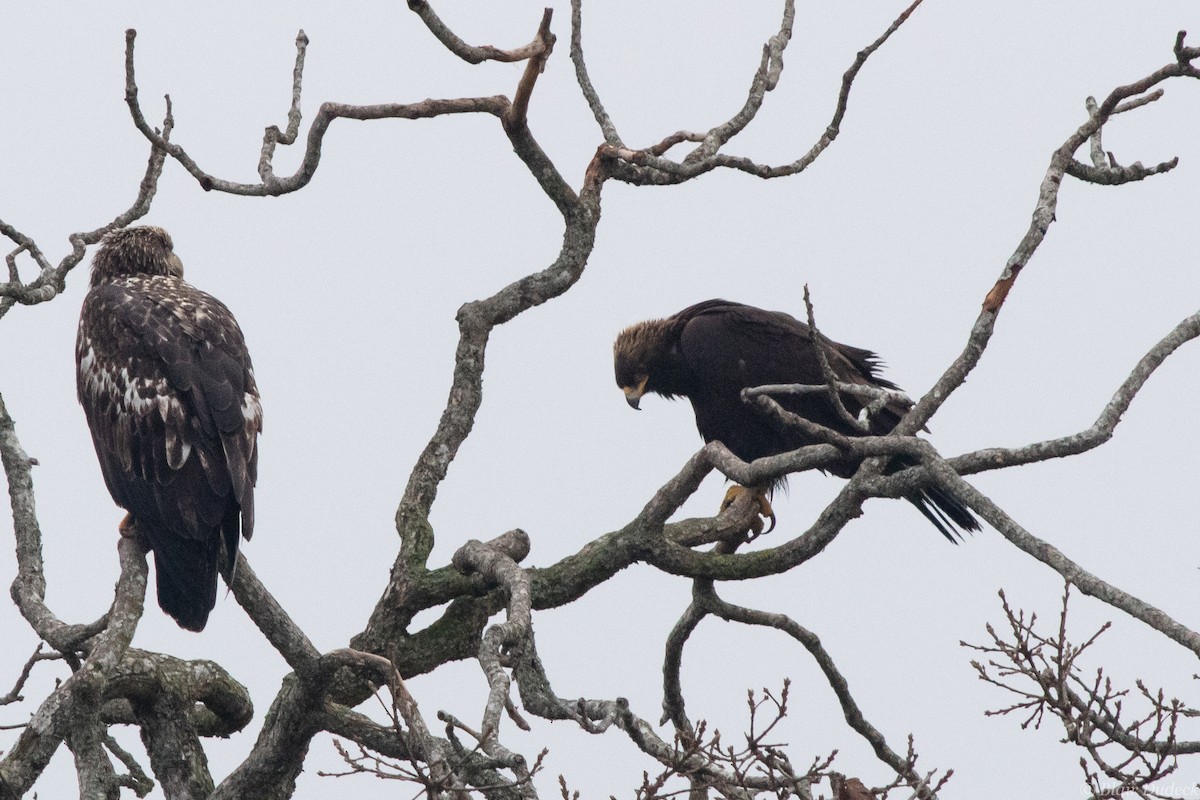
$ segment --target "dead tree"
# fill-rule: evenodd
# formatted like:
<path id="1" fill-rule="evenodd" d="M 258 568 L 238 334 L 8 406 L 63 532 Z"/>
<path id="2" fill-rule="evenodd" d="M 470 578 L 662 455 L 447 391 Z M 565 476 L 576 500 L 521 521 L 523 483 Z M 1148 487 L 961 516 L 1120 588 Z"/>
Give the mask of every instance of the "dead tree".
<path id="1" fill-rule="evenodd" d="M 636 187 L 673 186 L 729 169 L 764 179 L 800 176 L 838 140 L 860 72 L 921 4 L 917 0 L 860 52 L 846 70 L 825 131 L 788 163 L 768 164 L 730 151 L 780 82 L 796 10 L 789 0 L 736 113 L 708 130 L 673 132 L 650 144 L 626 142 L 592 82 L 584 56 L 581 0 L 572 2 L 568 56 L 601 135 L 587 168 L 565 173 L 541 148 L 527 116 L 543 69 L 556 50 L 555 19 L 547 9 L 529 44 L 510 49 L 470 45 L 453 32 L 426 1 L 410 0 L 409 7 L 451 55 L 475 64 L 497 61 L 524 64 L 510 96 L 460 97 L 368 105 L 322 103 L 301 138 L 301 104 L 307 37 L 299 34 L 287 126 L 266 129 L 254 183 L 212 175 L 181 141 L 168 98 L 160 127 L 148 121 L 135 74 L 135 31 L 126 32 L 126 103 L 151 152 L 136 201 L 109 224 L 70 236 L 71 253 L 57 262 L 6 218 L 0 230 L 12 243 L 7 281 L 0 284 L 0 318 L 17 304 L 33 306 L 58 299 L 70 275 L 104 234 L 147 215 L 166 165 L 184 168 L 203 190 L 261 198 L 304 190 L 321 166 L 325 135 L 343 120 L 409 120 L 468 115 L 490 116 L 562 220 L 562 246 L 551 264 L 459 309 L 453 383 L 441 417 L 409 476 L 395 518 L 400 541 L 386 589 L 360 631 L 342 647 L 322 652 L 274 598 L 242 555 L 231 590 L 238 603 L 292 670 L 266 711 L 261 734 L 234 772 L 214 785 L 202 739 L 238 731 L 253 717 L 249 693 L 219 665 L 130 648 L 143 608 L 147 571 L 144 554 L 122 539 L 121 575 L 110 611 L 92 623 L 65 622 L 48 606 L 31 464 L 0 400 L 0 450 L 10 493 L 18 565 L 11 598 L 47 649 L 34 653 L 1 705 L 17 703 L 28 675 L 46 660 L 62 660 L 70 672 L 15 731 L 0 760 L 0 799 L 27 796 L 61 744 L 72 751 L 83 797 L 116 797 L 124 787 L 144 796 L 156 780 L 171 798 L 289 798 L 317 733 L 336 734 L 347 771 L 418 783 L 429 797 L 535 797 L 548 791 L 535 777 L 543 757 L 506 746 L 506 732 L 530 715 L 600 734 L 613 729 L 645 754 L 647 769 L 638 797 L 814 797 L 826 790 L 839 798 L 897 795 L 935 798 L 951 772 L 919 768 L 913 738 L 900 745 L 868 720 L 836 662 L 815 633 L 786 615 L 734 605 L 719 596 L 719 583 L 783 574 L 818 556 L 873 497 L 899 498 L 933 485 L 959 498 L 1012 545 L 1060 574 L 1073 590 L 1096 598 L 1199 656 L 1200 634 L 1088 571 L 1014 519 L 967 480 L 971 475 L 1081 454 L 1106 442 L 1148 378 L 1176 349 L 1200 334 L 1200 313 L 1186 318 L 1140 359 L 1093 425 L 1071 435 L 1009 448 L 995 447 L 946 458 L 916 436 L 979 364 L 1017 279 L 1052 228 L 1063 180 L 1116 186 L 1169 172 L 1177 163 L 1123 166 L 1100 145 L 1106 123 L 1163 97 L 1162 84 L 1199 76 L 1200 48 L 1188 47 L 1181 31 L 1163 66 L 1089 104 L 1082 123 L 1052 152 L 1028 229 L 990 287 L 981 287 L 982 306 L 959 355 L 916 403 L 892 436 L 847 439 L 825 430 L 826 443 L 744 464 L 716 442 L 704 446 L 620 528 L 596 534 L 576 553 L 547 566 L 524 566 L 531 539 L 520 529 L 461 545 L 449 564 L 430 564 L 435 532 L 429 518 L 440 486 L 477 419 L 488 340 L 496 327 L 575 288 L 594 251 L 604 189 L 613 180 Z M 1047 635 L 1006 605 L 1012 640 L 994 634 L 979 675 L 1021 695 L 1015 707 L 1062 718 L 1068 740 L 1084 749 L 1084 772 L 1093 792 L 1155 796 L 1152 784 L 1200 746 L 1181 735 L 1194 710 L 1140 686 L 1148 712 L 1123 716 L 1121 693 L 1100 678 L 1084 680 L 1064 630 Z M 770 734 L 788 709 L 789 688 L 750 695 L 746 738 L 735 745 L 688 715 L 680 679 L 681 656 L 693 631 L 709 617 L 783 631 L 813 658 L 852 729 L 887 767 L 889 779 L 871 791 L 856 777 L 867 766 L 835 764 L 833 755 L 791 757 Z M 627 567 L 639 563 L 692 582 L 692 599 L 665 643 L 661 726 L 621 697 L 573 698 L 559 695 L 540 659 L 532 626 L 533 612 L 568 606 Z M 715 517 L 669 521 L 712 471 L 749 486 L 832 462 L 851 454 L 867 460 L 808 529 L 746 546 L 744 533 L 754 512 L 748 496 Z M 477 661 L 490 688 L 476 720 L 439 713 L 436 726 L 405 681 L 464 658 Z M 137 725 L 149 760 L 149 772 L 110 736 L 110 725 Z M 789 423 L 772 393 L 811 389 L 775 386 L 744 398 Z M 276 149 L 299 144 L 304 156 L 292 175 L 276 175 Z M 379 691 L 387 698 L 383 721 L 358 710 Z M 919 466 L 885 475 L 880 465 L 901 452 Z M 440 610 L 431 625 L 414 625 L 418 613 Z M 562 780 L 564 798 L 577 788 Z M 6 378 L 5 393 L 22 391 Z"/>

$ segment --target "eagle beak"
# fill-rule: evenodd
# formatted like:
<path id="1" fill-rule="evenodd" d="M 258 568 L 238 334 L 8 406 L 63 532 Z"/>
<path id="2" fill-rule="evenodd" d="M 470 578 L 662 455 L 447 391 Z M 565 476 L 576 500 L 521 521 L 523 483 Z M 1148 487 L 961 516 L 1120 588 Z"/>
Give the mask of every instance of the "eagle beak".
<path id="1" fill-rule="evenodd" d="M 635 410 L 640 410 L 640 400 L 644 393 L 648 377 L 640 380 L 636 387 L 632 386 L 621 387 L 625 395 L 626 400 L 629 406 Z"/>

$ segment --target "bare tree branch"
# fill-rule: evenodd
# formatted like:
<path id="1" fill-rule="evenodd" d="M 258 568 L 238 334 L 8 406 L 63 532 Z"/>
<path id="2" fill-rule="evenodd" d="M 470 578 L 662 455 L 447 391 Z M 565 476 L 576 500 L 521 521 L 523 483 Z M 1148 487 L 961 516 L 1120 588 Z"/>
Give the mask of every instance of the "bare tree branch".
<path id="1" fill-rule="evenodd" d="M 606 138 L 607 144 L 599 148 L 603 157 L 614 160 L 613 177 L 637 185 L 672 184 L 692 179 L 718 168 L 735 169 L 763 179 L 791 176 L 808 168 L 836 139 L 846 112 L 851 88 L 864 64 L 914 12 L 922 0 L 915 0 L 889 27 L 881 36 L 857 54 L 855 61 L 845 73 L 832 119 L 824 133 L 805 155 L 787 165 L 773 166 L 759 164 L 748 158 L 722 154 L 718 149 L 745 127 L 761 105 L 764 93 L 777 85 L 782 67 L 782 51 L 790 37 L 791 21 L 794 12 L 791 1 L 786 3 L 780 31 L 766 46 L 746 104 L 740 114 L 706 134 L 700 145 L 680 163 L 663 157 L 661 145 L 647 150 L 634 150 Z M 690 134 L 677 134 L 661 143 L 693 140 Z"/>
<path id="2" fill-rule="evenodd" d="M 23 701 L 24 699 L 21 692 L 32 671 L 34 665 L 40 661 L 62 659 L 62 655 L 56 652 L 50 653 L 45 653 L 41 651 L 42 644 L 40 642 L 34 652 L 26 662 L 23 667 L 13 687 L 7 694 L 0 698 L 0 706 Z"/>
<path id="3" fill-rule="evenodd" d="M 1182 741 L 1176 738 L 1180 719 L 1199 713 L 1178 700 L 1166 701 L 1163 691 L 1151 692 L 1139 681 L 1136 686 L 1149 709 L 1134 719 L 1129 719 L 1128 689 L 1118 689 L 1099 667 L 1092 678 L 1086 678 L 1080 665 L 1083 655 L 1110 626 L 1107 622 L 1081 645 L 1074 645 L 1067 639 L 1067 620 L 1070 585 L 1066 583 L 1056 633 L 1044 634 L 1037 625 L 1037 615 L 1012 609 L 1003 592 L 999 592 L 1011 636 L 1004 637 L 988 625 L 989 645 L 965 645 L 988 656 L 988 663 L 972 662 L 980 678 L 1018 697 L 1010 706 L 987 712 L 992 715 L 1028 712 L 1024 725 L 1040 726 L 1047 714 L 1057 718 L 1063 726 L 1067 741 L 1084 749 L 1095 767 L 1112 781 L 1116 789 L 1103 793 L 1111 797 L 1131 793 L 1140 797 L 1166 797 L 1150 787 L 1175 772 L 1179 755 L 1200 753 L 1200 741 Z M 1085 778 L 1094 791 L 1101 793 L 1098 776 L 1084 764 Z M 1113 752 L 1118 760 L 1109 760 Z"/>
<path id="4" fill-rule="evenodd" d="M 302 117 L 300 106 L 302 91 L 302 80 L 306 51 L 309 41 L 303 30 L 299 30 L 296 41 L 297 54 L 293 74 L 292 100 L 288 115 L 288 121 L 285 131 L 281 132 L 277 126 L 273 125 L 265 129 L 259 164 L 259 174 L 264 184 L 269 184 L 275 179 L 273 168 L 273 159 L 277 144 L 291 145 L 295 143 L 299 133 L 299 127 Z M 128 69 L 133 69 L 131 60 L 128 64 Z M 131 38 L 127 47 L 132 48 Z"/>
<path id="5" fill-rule="evenodd" d="M 1189 62 L 1196 58 L 1193 48 L 1182 48 L 1184 33 L 1180 32 L 1176 41 L 1176 62 L 1165 66 L 1137 82 L 1114 89 L 1100 105 L 1095 113 L 1052 154 L 1050 164 L 1042 181 L 1030 226 L 1006 264 L 1000 276 L 983 301 L 982 310 L 973 327 L 964 350 L 896 428 L 897 434 L 910 434 L 923 427 L 932 415 L 964 380 L 980 359 L 994 330 L 995 320 L 1017 277 L 1039 247 L 1055 217 L 1059 187 L 1075 152 L 1101 128 L 1122 103 L 1149 91 L 1159 83 L 1174 77 L 1200 78 L 1200 71 Z"/>
<path id="6" fill-rule="evenodd" d="M 572 0 L 571 37 L 570 55 L 575 68 L 577 82 L 602 132 L 606 143 L 611 146 L 620 148 L 624 146 L 622 141 L 611 118 L 605 109 L 597 91 L 593 85 L 585 63 L 582 44 L 582 0 Z"/>
<path id="7" fill-rule="evenodd" d="M 51 300 L 63 291 L 67 274 L 81 262 L 86 252 L 86 247 L 97 243 L 110 231 L 127 226 L 148 213 L 157 189 L 157 184 L 166 155 L 161 148 L 154 146 L 151 150 L 146 172 L 140 183 L 138 193 L 132 205 L 107 224 L 91 231 L 74 233 L 68 237 L 72 247 L 71 253 L 62 259 L 57 266 L 52 266 L 36 243 L 11 225 L 0 219 L 0 233 L 17 244 L 18 248 L 7 257 L 10 280 L 0 284 L 0 319 L 4 316 L 14 303 L 33 305 Z M 22 252 L 27 252 L 39 267 L 39 276 L 27 284 L 20 281 L 15 257 Z M 173 121 L 168 107 L 161 134 L 155 131 L 155 136 L 163 143 L 169 142 Z"/>
<path id="8" fill-rule="evenodd" d="M 914 769 L 914 759 L 902 757 L 889 747 L 884 737 L 865 717 L 851 694 L 848 683 L 816 635 L 785 615 L 753 610 L 729 604 L 718 596 L 710 582 L 697 581 L 695 596 L 707 611 L 723 619 L 782 630 L 805 647 L 817 662 L 838 699 L 848 724 L 870 744 L 877 757 L 903 778 L 916 796 L 925 800 L 936 796 L 928 780 L 920 776 Z"/>
<path id="9" fill-rule="evenodd" d="M 912 736 L 905 754 L 895 750 L 865 717 L 838 667 L 813 633 L 786 616 L 729 605 L 717 595 L 712 581 L 749 579 L 788 571 L 821 553 L 872 496 L 894 497 L 934 485 L 961 499 L 1010 541 L 1078 586 L 1200 655 L 1200 635 L 1148 604 L 1101 580 L 1025 529 L 960 476 L 1083 452 L 1106 441 L 1150 374 L 1178 347 L 1200 334 L 1200 314 L 1188 318 L 1144 356 L 1090 429 L 1018 448 L 991 448 L 946 459 L 915 434 L 980 361 L 1009 290 L 1046 236 L 1064 175 L 1110 186 L 1168 172 L 1178 161 L 1123 167 L 1103 149 L 1102 130 L 1111 117 L 1157 101 L 1168 78 L 1200 76 L 1192 63 L 1200 54 L 1177 36 L 1172 63 L 1088 106 L 1088 120 L 1052 154 L 1030 225 L 991 291 L 959 357 L 891 435 L 846 437 L 785 411 L 769 394 L 821 391 L 840 407 L 843 396 L 862 400 L 869 414 L 908 398 L 839 382 L 827 363 L 824 386 L 758 387 L 744 397 L 780 423 L 802 426 L 819 444 L 745 464 L 717 441 L 703 447 L 628 522 L 547 568 L 520 567 L 530 550 L 529 536 L 516 529 L 485 543 L 470 539 L 442 568 L 428 568 L 436 534 L 429 518 L 440 487 L 481 408 L 485 356 L 493 329 L 573 288 L 589 262 L 600 218 L 600 195 L 609 178 L 638 185 L 677 184 L 722 167 L 769 179 L 802 172 L 838 137 L 852 87 L 865 63 L 916 10 L 916 0 L 857 58 L 843 76 L 832 120 L 808 152 L 788 165 L 768 166 L 721 151 L 755 119 L 779 79 L 795 20 L 794 3 L 786 0 L 778 29 L 765 44 L 743 104 L 729 119 L 703 132 L 677 130 L 642 151 L 625 146 L 592 83 L 583 57 L 581 0 L 572 1 L 571 54 L 578 85 L 604 137 L 576 189 L 569 184 L 529 129 L 529 108 L 555 42 L 548 8 L 530 45 L 510 50 L 465 44 L 423 0 L 408 5 L 451 54 L 467 61 L 527 62 L 511 95 L 364 105 L 323 103 L 310 124 L 301 165 L 291 177 L 274 175 L 276 146 L 292 144 L 300 137 L 302 85 L 308 38 L 299 32 L 286 128 L 266 127 L 258 156 L 258 184 L 230 181 L 208 174 L 171 137 L 174 124 L 168 96 L 162 132 L 148 125 L 139 104 L 132 29 L 126 33 L 126 101 L 134 124 L 152 148 L 135 204 L 101 229 L 71 235 L 72 253 L 56 266 L 18 229 L 0 220 L 0 233 L 15 244 L 0 291 L 0 316 L 15 303 L 35 304 L 55 298 L 91 243 L 148 212 L 166 156 L 178 161 L 205 189 L 257 197 L 299 191 L 314 177 L 333 120 L 419 119 L 481 112 L 496 117 L 515 153 L 563 218 L 562 246 L 554 259 L 492 295 L 461 306 L 451 389 L 435 429 L 413 468 L 395 514 L 399 545 L 386 590 L 351 647 L 321 652 L 240 558 L 230 589 L 262 634 L 292 667 L 243 763 L 215 787 L 200 739 L 241 730 L 253 713 L 247 690 L 217 665 L 135 650 L 128 646 L 142 613 L 146 578 L 145 555 L 132 537 L 119 541 L 121 574 L 111 610 L 96 623 L 75 626 L 59 620 L 45 604 L 46 584 L 29 459 L 0 397 L 0 452 L 8 481 L 19 560 L 11 596 L 34 631 L 57 652 L 33 655 L 0 705 L 17 701 L 36 660 L 61 656 L 74 670 L 41 704 L 0 763 L 0 800 L 26 795 L 62 743 L 71 748 L 84 795 L 115 799 L 123 787 L 149 791 L 145 770 L 107 734 L 110 724 L 138 725 L 154 774 L 169 798 L 289 798 L 315 735 L 329 730 L 358 746 L 340 749 L 350 771 L 417 782 L 430 797 L 531 797 L 544 752 L 531 763 L 505 743 L 504 718 L 528 728 L 511 695 L 514 678 L 527 714 L 573 723 L 592 735 L 617 728 L 662 771 L 644 779 L 638 796 L 812 797 L 813 787 L 826 778 L 839 799 L 883 796 L 900 787 L 920 798 L 934 798 L 950 776 L 918 773 Z M 681 678 L 684 645 L 706 616 L 782 630 L 805 647 L 823 672 L 850 726 L 898 777 L 875 790 L 830 769 L 832 755 L 799 771 L 769 736 L 787 709 L 787 691 L 749 696 L 750 728 L 744 748 L 728 746 L 688 718 Z M 665 645 L 663 718 L 676 734 L 668 742 L 623 699 L 570 699 L 557 695 L 537 651 L 531 612 L 569 603 L 638 561 L 693 580 L 693 598 Z M 1094 639 L 1077 648 L 1066 641 L 1065 602 L 1058 634 L 1045 635 L 1005 606 L 1016 644 L 995 637 L 987 652 L 1017 659 L 995 683 L 1023 675 L 1037 688 L 1020 688 L 1016 708 L 1050 709 L 1067 722 L 1068 738 L 1092 756 L 1084 778 L 1096 793 L 1102 776 L 1127 783 L 1131 792 L 1154 797 L 1149 781 L 1175 768 L 1166 758 L 1200 751 L 1200 744 L 1179 738 L 1179 722 L 1200 713 L 1138 685 L 1148 710 L 1132 720 L 1120 710 L 1126 691 L 1079 676 L 1075 661 Z M 807 529 L 773 547 L 738 552 L 738 533 L 754 513 L 749 496 L 716 517 L 668 522 L 714 469 L 745 484 L 760 485 L 799 470 L 831 466 L 850 456 L 865 464 Z M 463 657 L 478 660 L 489 686 L 478 731 L 444 711 L 445 736 L 434 736 L 404 679 Z M 386 685 L 392 697 L 387 726 L 352 709 Z M 899 454 L 917 465 L 885 476 L 879 466 Z M 418 612 L 443 606 L 439 619 L 412 631 Z M 20 258 L 32 259 L 39 275 L 27 284 L 20 279 Z M 665 155 L 684 142 L 696 146 L 680 161 Z M 842 417 L 865 433 L 870 431 L 844 407 Z M 1090 165 L 1074 157 L 1089 142 Z"/>
<path id="10" fill-rule="evenodd" d="M 541 30 L 529 44 L 512 50 L 501 50 L 490 45 L 472 46 L 463 41 L 445 25 L 425 0 L 408 0 L 409 9 L 414 11 L 431 32 L 451 53 L 472 64 L 478 64 L 488 60 L 507 62 L 523 61 L 548 56 L 544 39 Z M 553 9 L 546 9 L 543 25 L 547 26 Z"/>
<path id="11" fill-rule="evenodd" d="M 103 748 L 104 733 L 100 718 L 100 706 L 104 683 L 124 656 L 141 615 L 147 575 L 147 565 L 140 545 L 131 537 L 122 537 L 118 545 L 121 563 L 121 572 L 107 626 L 91 643 L 90 653 L 77 671 L 50 694 L 24 728 L 16 744 L 0 761 L 0 798 L 20 797 L 31 787 L 61 743 L 66 740 L 74 753 L 82 787 L 101 796 L 112 796 L 118 789 L 115 774 Z"/>
<path id="12" fill-rule="evenodd" d="M 7 480 L 16 540 L 18 573 L 10 588 L 10 595 L 25 618 L 41 638 L 61 653 L 72 653 L 81 642 L 93 636 L 107 624 L 107 618 L 88 625 L 68 625 L 57 618 L 44 603 L 46 586 L 41 550 L 41 533 L 36 514 L 31 467 L 34 462 L 24 451 L 16 435 L 15 426 L 0 395 L 0 451 Z"/>

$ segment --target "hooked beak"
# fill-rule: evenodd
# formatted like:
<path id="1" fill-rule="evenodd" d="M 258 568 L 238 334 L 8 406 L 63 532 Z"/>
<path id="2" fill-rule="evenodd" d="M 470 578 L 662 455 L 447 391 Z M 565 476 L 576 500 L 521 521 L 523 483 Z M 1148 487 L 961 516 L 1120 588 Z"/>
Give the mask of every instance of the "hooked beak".
<path id="1" fill-rule="evenodd" d="M 624 393 L 628 405 L 635 410 L 640 410 L 640 401 L 645 391 L 645 387 L 649 377 L 644 377 L 638 382 L 637 386 L 625 386 L 621 387 Z"/>

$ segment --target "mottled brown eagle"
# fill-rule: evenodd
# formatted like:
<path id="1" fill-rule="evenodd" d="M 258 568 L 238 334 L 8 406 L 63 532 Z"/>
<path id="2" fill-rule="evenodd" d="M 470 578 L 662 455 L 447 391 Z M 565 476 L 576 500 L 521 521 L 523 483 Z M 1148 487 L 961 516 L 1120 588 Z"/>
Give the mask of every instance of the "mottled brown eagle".
<path id="1" fill-rule="evenodd" d="M 769 384 L 825 384 L 811 328 L 788 314 L 717 299 L 695 304 L 668 318 L 638 323 L 622 331 L 614 343 L 615 377 L 629 404 L 636 410 L 644 393 L 651 392 L 670 398 L 685 397 L 691 401 L 699 431 L 705 442 L 718 440 L 745 462 L 795 449 L 818 442 L 797 428 L 778 424 L 742 400 L 742 389 Z M 906 497 L 953 543 L 959 530 L 978 531 L 979 523 L 962 503 L 937 487 L 917 491 Z M 830 366 L 840 381 L 896 390 L 896 386 L 879 375 L 879 358 L 873 352 L 822 338 Z M 787 410 L 850 437 L 864 435 L 839 416 L 826 393 L 776 396 L 776 400 Z M 870 419 L 872 434 L 883 435 L 892 430 L 910 405 L 895 400 Z M 824 469 L 838 476 L 849 479 L 861 464 L 861 459 L 847 458 Z M 846 410 L 857 416 L 866 403 L 849 394 L 839 393 Z M 913 463 L 897 456 L 888 464 L 889 473 Z M 771 489 L 786 481 L 783 477 Z"/>
<path id="2" fill-rule="evenodd" d="M 93 261 L 90 288 L 82 307 L 76 347 L 78 399 L 83 406 L 106 485 L 116 504 L 130 512 L 121 526 L 123 535 L 135 529 L 154 553 L 159 606 L 185 629 L 202 631 L 215 604 L 218 571 L 231 580 L 240 537 L 251 538 L 254 522 L 253 496 L 257 470 L 257 436 L 262 428 L 262 411 L 250 358 L 239 326 L 224 304 L 184 281 L 182 264 L 166 231 L 150 226 L 116 230 L 105 237 Z"/>

